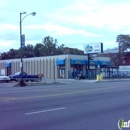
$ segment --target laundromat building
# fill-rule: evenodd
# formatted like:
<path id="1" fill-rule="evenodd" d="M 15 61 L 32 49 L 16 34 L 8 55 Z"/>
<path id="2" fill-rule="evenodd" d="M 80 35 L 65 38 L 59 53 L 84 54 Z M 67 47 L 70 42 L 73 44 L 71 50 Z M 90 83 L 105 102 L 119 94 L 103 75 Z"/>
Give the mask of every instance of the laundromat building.
<path id="1" fill-rule="evenodd" d="M 39 57 L 27 58 L 23 58 L 23 71 L 27 73 L 28 74 L 43 74 L 44 78 L 68 78 L 76 78 L 78 74 L 82 74 L 81 75 L 86 78 L 88 77 L 88 62 L 87 55 L 76 55 L 66 54 L 64 55 L 59 55 L 49 56 Z M 100 72 L 98 71 L 102 72 L 111 64 L 110 62 L 110 58 L 108 57 L 95 57 L 92 61 L 91 59 L 89 64 L 90 66 L 89 72 L 90 78 L 96 78 L 96 75 Z M 2 74 L 9 75 L 14 74 L 21 71 L 20 64 L 21 59 L 10 59 L 8 60 L 0 60 L 0 70 Z"/>

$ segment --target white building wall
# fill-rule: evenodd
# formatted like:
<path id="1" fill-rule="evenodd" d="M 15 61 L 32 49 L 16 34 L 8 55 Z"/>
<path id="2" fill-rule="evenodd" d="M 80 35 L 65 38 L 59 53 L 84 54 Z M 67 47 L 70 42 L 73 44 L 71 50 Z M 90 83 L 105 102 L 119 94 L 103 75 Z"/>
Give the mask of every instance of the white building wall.
<path id="1" fill-rule="evenodd" d="M 18 61 L 15 62 L 16 66 L 16 71 L 18 71 Z"/>
<path id="2" fill-rule="evenodd" d="M 53 78 L 54 76 L 54 67 L 53 62 L 54 64 L 53 59 L 51 59 L 50 62 L 50 78 Z"/>
<path id="3" fill-rule="evenodd" d="M 66 57 L 65 60 L 65 78 L 70 78 L 71 77 L 71 73 L 70 62 L 70 57 Z"/>
<path id="4" fill-rule="evenodd" d="M 30 60 L 29 67 L 29 74 L 32 74 L 32 60 Z"/>
<path id="5" fill-rule="evenodd" d="M 30 74 L 29 70 L 30 71 L 29 69 L 30 63 L 29 59 L 27 62 L 27 74 Z"/>
<path id="6" fill-rule="evenodd" d="M 31 67 L 31 60 L 29 60 L 28 63 L 28 73 L 30 76 L 32 68 Z"/>
<path id="7" fill-rule="evenodd" d="M 31 68 L 31 74 L 35 74 L 34 70 L 35 72 L 35 59 L 34 61 L 32 60 L 31 59 L 31 64 L 32 68 L 31 66 L 32 70 Z"/>
<path id="8" fill-rule="evenodd" d="M 18 61 L 18 69 L 19 73 L 21 71 L 20 68 L 21 70 L 20 65 L 20 61 Z"/>
<path id="9" fill-rule="evenodd" d="M 38 68 L 37 67 L 38 73 L 39 74 L 41 74 L 41 60 L 38 60 L 37 66 Z"/>
<path id="10" fill-rule="evenodd" d="M 26 61 L 23 61 L 23 71 L 26 72 L 27 72 L 27 68 Z"/>
<path id="11" fill-rule="evenodd" d="M 29 74 L 44 74 L 44 77 L 47 78 L 54 78 L 54 66 L 55 68 L 55 76 L 57 79 L 58 75 L 58 69 L 57 65 L 54 65 L 56 60 L 59 59 L 65 59 L 65 78 L 71 78 L 72 71 L 73 71 L 70 67 L 70 59 L 79 59 L 84 60 L 86 59 L 87 61 L 87 56 L 81 55 L 59 55 L 55 56 L 51 56 L 41 57 L 27 58 L 23 58 L 24 62 L 24 66 L 23 67 L 26 73 L 27 72 Z M 13 74 L 17 72 L 17 71 L 21 71 L 20 64 L 20 59 L 12 59 L 10 60 L 1 60 L 0 63 L 0 69 L 5 69 L 5 63 L 7 62 L 11 62 L 11 73 Z M 110 58 L 102 57 L 98 57 L 98 60 L 107 61 L 105 60 L 110 60 Z M 83 72 L 85 71 L 85 67 L 83 67 Z"/>
<path id="12" fill-rule="evenodd" d="M 13 61 L 11 67 L 12 65 L 12 68 L 11 73 L 14 74 L 16 73 L 15 68 L 15 61 Z"/>
<path id="13" fill-rule="evenodd" d="M 55 72 L 55 78 L 58 78 L 58 66 L 56 64 L 56 60 L 58 60 L 56 57 L 54 60 Z"/>
<path id="14" fill-rule="evenodd" d="M 48 60 L 46 58 L 45 67 L 45 77 L 48 78 L 48 67 L 49 69 L 48 64 Z"/>
<path id="15" fill-rule="evenodd" d="M 48 59 L 48 69 L 47 74 L 48 72 L 48 78 L 50 78 L 50 59 Z"/>
<path id="16" fill-rule="evenodd" d="M 43 59 L 43 74 L 45 79 L 46 77 L 46 69 L 45 71 L 46 67 L 46 61 L 47 60 Z"/>
<path id="17" fill-rule="evenodd" d="M 44 74 L 43 68 L 44 68 L 43 62 L 45 61 L 43 60 L 41 60 L 41 64 L 40 69 L 41 67 L 41 72 L 39 73 Z"/>
<path id="18" fill-rule="evenodd" d="M 30 74 L 34 74 L 34 61 L 32 59 L 30 65 L 31 71 L 30 69 Z"/>
<path id="19" fill-rule="evenodd" d="M 38 73 L 37 72 L 37 60 L 35 60 L 34 67 L 34 74 Z"/>

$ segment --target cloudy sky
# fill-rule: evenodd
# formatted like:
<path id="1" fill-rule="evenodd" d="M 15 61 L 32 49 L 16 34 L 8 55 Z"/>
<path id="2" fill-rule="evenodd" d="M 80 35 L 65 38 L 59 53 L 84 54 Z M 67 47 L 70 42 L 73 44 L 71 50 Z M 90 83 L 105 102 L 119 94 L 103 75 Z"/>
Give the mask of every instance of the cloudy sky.
<path id="1" fill-rule="evenodd" d="M 117 35 L 122 34 L 130 34 L 130 0 L 0 0 L 0 13 L 1 11 L 0 20 L 0 53 L 5 52 L 12 48 L 17 49 L 20 47 L 19 25 L 20 21 L 20 12 L 25 11 L 29 14 L 34 11 L 36 12 L 36 16 L 32 16 L 30 15 L 25 18 L 22 22 L 22 31 L 26 38 L 26 44 L 31 44 L 35 45 L 37 43 L 41 43 L 43 38 L 47 36 L 50 36 L 58 40 L 58 45 L 65 44 L 65 46 L 82 49 L 83 51 L 84 44 L 97 43 L 102 42 L 104 46 L 104 49 L 110 48 L 117 47 L 116 39 Z M 22 15 L 23 18 L 26 15 Z"/>

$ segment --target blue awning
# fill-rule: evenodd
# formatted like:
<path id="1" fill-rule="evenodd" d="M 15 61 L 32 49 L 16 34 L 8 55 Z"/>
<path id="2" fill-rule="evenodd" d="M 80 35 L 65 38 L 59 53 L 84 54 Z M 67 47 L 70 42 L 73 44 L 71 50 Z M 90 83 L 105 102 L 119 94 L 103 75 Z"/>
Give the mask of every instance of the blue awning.
<path id="1" fill-rule="evenodd" d="M 111 64 L 110 61 L 100 61 L 100 65 L 110 65 Z"/>
<path id="2" fill-rule="evenodd" d="M 70 59 L 70 63 L 71 65 L 74 64 L 80 64 L 84 65 L 88 62 L 86 60 L 76 59 Z"/>
<path id="3" fill-rule="evenodd" d="M 5 67 L 11 67 L 11 62 L 6 62 L 5 65 Z"/>
<path id="4" fill-rule="evenodd" d="M 65 59 L 60 59 L 56 61 L 56 65 L 64 65 L 65 63 Z"/>
<path id="5" fill-rule="evenodd" d="M 89 63 L 90 61 L 90 65 L 98 65 L 99 63 L 99 61 L 95 60 L 90 60 Z"/>

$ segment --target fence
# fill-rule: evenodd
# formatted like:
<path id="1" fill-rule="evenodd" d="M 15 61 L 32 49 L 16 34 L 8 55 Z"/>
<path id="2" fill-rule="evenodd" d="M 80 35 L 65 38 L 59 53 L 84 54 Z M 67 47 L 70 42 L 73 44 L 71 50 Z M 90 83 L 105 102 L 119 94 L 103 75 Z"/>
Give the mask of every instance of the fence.
<path id="1" fill-rule="evenodd" d="M 100 72 L 103 74 L 103 78 L 107 79 L 111 79 L 110 78 L 112 79 L 117 78 L 130 78 L 130 71 L 106 71 L 108 72 L 105 71 Z"/>

